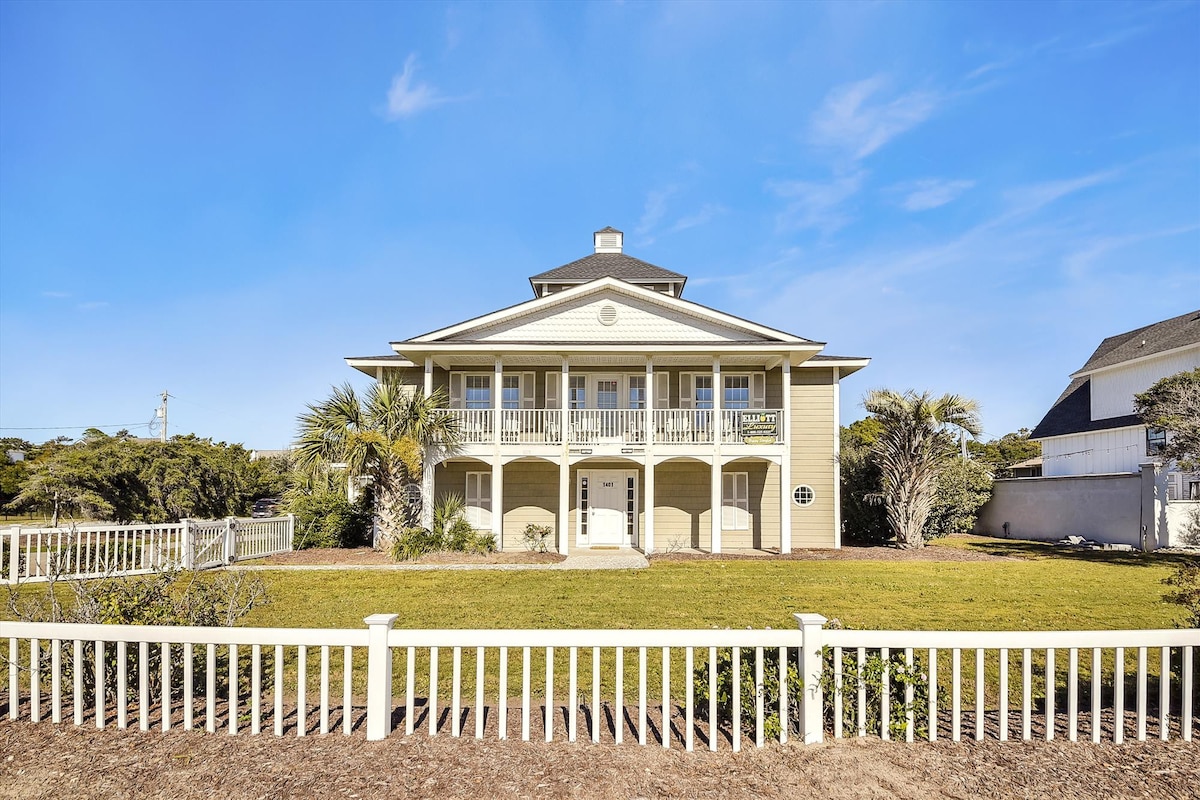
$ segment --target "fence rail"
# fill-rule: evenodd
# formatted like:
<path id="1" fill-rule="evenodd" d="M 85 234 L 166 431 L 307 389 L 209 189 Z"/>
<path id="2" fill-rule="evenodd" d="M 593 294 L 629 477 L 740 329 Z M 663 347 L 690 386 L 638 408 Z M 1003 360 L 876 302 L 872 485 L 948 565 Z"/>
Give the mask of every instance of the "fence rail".
<path id="1" fill-rule="evenodd" d="M 231 518 L 213 521 L 183 520 L 177 523 L 137 525 L 75 526 L 68 528 L 27 528 L 16 526 L 0 532 L 0 583 L 12 584 L 63 579 L 80 579 L 145 574 L 164 569 L 202 569 L 289 551 L 293 544 L 294 518 L 290 516 L 273 518 Z"/>
<path id="2" fill-rule="evenodd" d="M 1085 730 L 1093 741 L 1157 738 L 1192 741 L 1199 718 L 1196 687 L 1200 630 L 1045 632 L 941 632 L 824 630 L 820 615 L 800 614 L 792 630 L 393 630 L 396 615 L 373 615 L 357 630 L 153 627 L 0 622 L 0 639 L 8 639 L 7 713 L 10 719 L 93 721 L 97 727 L 129 727 L 135 709 L 140 728 L 181 726 L 294 735 L 365 729 L 370 740 L 425 730 L 431 735 L 607 742 L 739 750 L 744 740 L 762 748 L 768 740 L 818 742 L 827 734 L 958 741 L 969 730 L 978 739 L 1075 738 Z"/>

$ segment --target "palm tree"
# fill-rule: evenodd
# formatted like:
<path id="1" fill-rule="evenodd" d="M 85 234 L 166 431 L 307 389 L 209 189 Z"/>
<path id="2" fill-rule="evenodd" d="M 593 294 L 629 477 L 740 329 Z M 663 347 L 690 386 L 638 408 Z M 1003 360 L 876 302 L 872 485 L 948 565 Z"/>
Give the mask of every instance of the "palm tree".
<path id="1" fill-rule="evenodd" d="M 332 463 L 345 463 L 349 475 L 371 477 L 380 531 L 378 546 L 387 549 L 391 540 L 405 528 L 417 522 L 403 496 L 404 485 L 420 482 L 423 464 L 438 460 L 459 443 L 457 420 L 446 411 L 446 394 L 440 388 L 428 397 L 394 381 L 384 380 L 374 383 L 362 399 L 349 384 L 334 388 L 329 398 L 317 404 L 309 404 L 308 411 L 298 418 L 300 428 L 294 457 L 297 469 L 302 473 L 314 473 L 328 469 Z"/>
<path id="2" fill-rule="evenodd" d="M 910 390 L 903 393 L 882 389 L 869 391 L 863 401 L 864 408 L 882 423 L 882 432 L 871 447 L 882 474 L 882 496 L 888 525 L 901 549 L 924 547 L 923 531 L 935 497 L 939 473 L 955 458 L 953 428 L 977 436 L 981 431 L 978 405 L 974 400 L 951 394 L 935 398 L 928 392 L 920 393 Z"/>

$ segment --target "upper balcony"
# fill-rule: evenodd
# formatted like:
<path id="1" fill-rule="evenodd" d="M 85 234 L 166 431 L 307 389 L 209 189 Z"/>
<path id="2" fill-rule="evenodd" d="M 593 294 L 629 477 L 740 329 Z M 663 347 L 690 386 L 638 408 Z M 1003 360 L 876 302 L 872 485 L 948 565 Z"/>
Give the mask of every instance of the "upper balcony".
<path id="1" fill-rule="evenodd" d="M 702 409 L 590 409 L 570 409 L 565 416 L 565 443 L 569 445 L 698 445 L 720 443 L 724 445 L 754 444 L 762 445 L 783 444 L 783 413 L 782 409 L 725 409 L 718 411 Z M 562 445 L 564 441 L 564 411 L 557 409 L 450 409 L 449 413 L 458 421 L 462 445 Z"/>

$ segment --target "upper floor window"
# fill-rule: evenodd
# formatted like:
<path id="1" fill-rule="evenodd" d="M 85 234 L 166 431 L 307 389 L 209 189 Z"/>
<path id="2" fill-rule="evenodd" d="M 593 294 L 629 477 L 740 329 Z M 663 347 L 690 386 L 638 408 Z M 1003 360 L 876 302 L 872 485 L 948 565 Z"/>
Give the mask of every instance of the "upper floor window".
<path id="1" fill-rule="evenodd" d="M 696 375 L 694 387 L 694 407 L 698 409 L 713 409 L 713 382 L 712 375 Z"/>
<path id="2" fill-rule="evenodd" d="M 569 409 L 581 409 L 586 408 L 586 378 L 581 375 L 571 375 L 569 379 Z"/>
<path id="3" fill-rule="evenodd" d="M 629 409 L 642 409 L 646 408 L 646 380 L 644 375 L 629 376 Z"/>
<path id="4" fill-rule="evenodd" d="M 507 409 L 517 409 L 521 407 L 521 381 L 519 375 L 503 375 L 502 391 L 501 398 L 502 408 Z"/>
<path id="5" fill-rule="evenodd" d="M 490 385 L 491 387 L 491 375 L 465 375 L 465 407 L 469 409 L 488 409 L 492 408 Z"/>
<path id="6" fill-rule="evenodd" d="M 1146 455 L 1156 455 L 1160 453 L 1166 445 L 1166 433 L 1165 429 L 1157 428 L 1147 428 L 1146 435 Z"/>
<path id="7" fill-rule="evenodd" d="M 724 388 L 723 403 L 725 409 L 750 409 L 750 375 L 725 375 L 724 380 Z"/>

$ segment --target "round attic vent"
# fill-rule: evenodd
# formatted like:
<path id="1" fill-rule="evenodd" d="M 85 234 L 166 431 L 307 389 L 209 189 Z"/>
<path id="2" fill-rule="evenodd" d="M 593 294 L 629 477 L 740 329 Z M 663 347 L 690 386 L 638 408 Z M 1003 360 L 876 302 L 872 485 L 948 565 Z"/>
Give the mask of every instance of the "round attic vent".
<path id="1" fill-rule="evenodd" d="M 598 312 L 598 319 L 603 325 L 610 326 L 617 322 L 618 314 L 616 307 L 611 304 L 606 304 L 601 306 Z"/>

